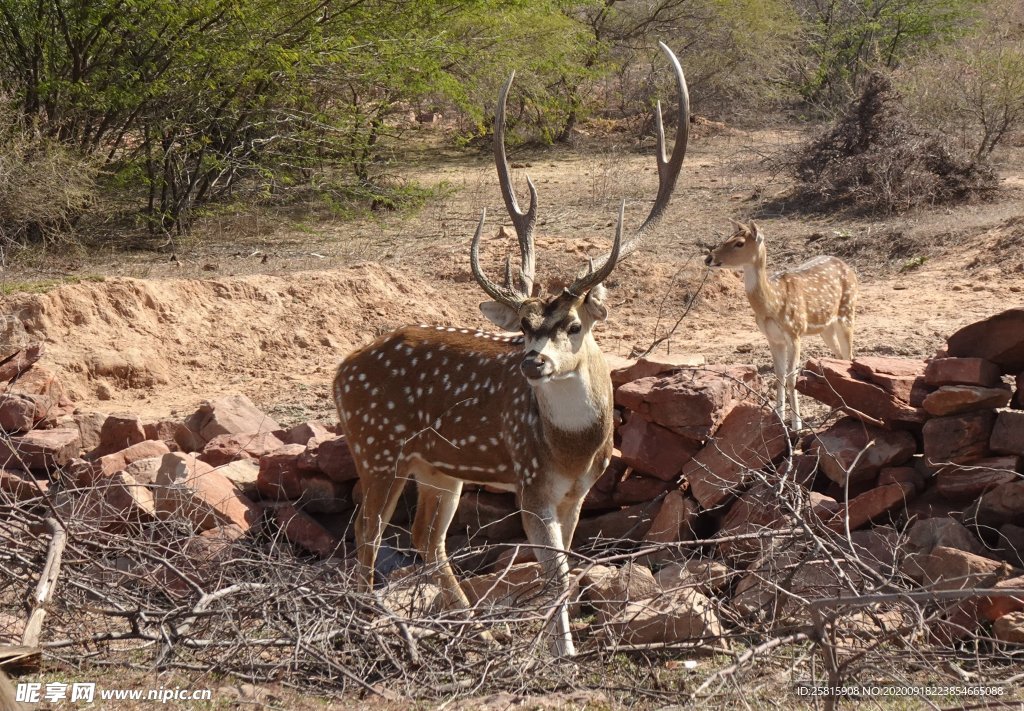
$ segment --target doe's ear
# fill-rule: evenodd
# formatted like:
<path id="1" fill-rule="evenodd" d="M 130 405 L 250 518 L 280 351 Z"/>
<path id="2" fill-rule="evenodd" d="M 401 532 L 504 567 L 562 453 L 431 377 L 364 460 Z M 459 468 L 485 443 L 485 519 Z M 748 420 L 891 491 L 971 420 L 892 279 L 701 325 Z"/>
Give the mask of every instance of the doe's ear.
<path id="1" fill-rule="evenodd" d="M 505 331 L 515 332 L 520 330 L 519 315 L 514 309 L 502 303 L 494 301 L 486 301 L 481 303 L 479 307 L 484 316 L 495 325 Z"/>
<path id="2" fill-rule="evenodd" d="M 584 306 L 591 317 L 596 321 L 603 321 L 607 319 L 608 311 L 605 301 L 607 297 L 607 291 L 603 284 L 598 284 L 589 291 L 584 301 Z"/>
<path id="3" fill-rule="evenodd" d="M 758 244 L 762 244 L 764 240 L 763 234 L 760 229 L 756 222 L 752 221 L 750 223 L 750 230 L 755 237 L 755 242 Z"/>

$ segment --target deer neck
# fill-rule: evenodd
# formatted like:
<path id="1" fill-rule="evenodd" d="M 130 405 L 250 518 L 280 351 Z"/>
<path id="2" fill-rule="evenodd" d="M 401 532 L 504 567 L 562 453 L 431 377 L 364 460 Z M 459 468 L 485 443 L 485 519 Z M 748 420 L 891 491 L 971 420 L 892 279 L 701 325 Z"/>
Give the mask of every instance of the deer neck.
<path id="1" fill-rule="evenodd" d="M 766 255 L 762 251 L 753 262 L 744 266 L 743 271 L 745 291 L 752 308 L 759 317 L 773 316 L 779 312 L 781 304 L 779 294 L 772 284 L 767 273 Z"/>
<path id="2" fill-rule="evenodd" d="M 612 396 L 608 367 L 595 341 L 589 335 L 584 342 L 579 367 L 571 373 L 559 378 L 550 380 L 534 388 L 538 410 L 545 434 L 549 439 L 552 434 L 582 434 L 598 429 L 603 429 L 611 408 Z"/>

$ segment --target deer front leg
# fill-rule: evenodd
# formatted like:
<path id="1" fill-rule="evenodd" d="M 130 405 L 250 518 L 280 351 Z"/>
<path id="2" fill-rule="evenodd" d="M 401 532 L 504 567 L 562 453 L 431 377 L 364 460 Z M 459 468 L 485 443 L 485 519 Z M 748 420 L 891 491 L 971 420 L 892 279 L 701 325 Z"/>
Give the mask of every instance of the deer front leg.
<path id="1" fill-rule="evenodd" d="M 569 569 L 563 536 L 562 524 L 556 507 L 547 502 L 530 502 L 523 500 L 523 518 L 524 528 L 530 543 L 537 546 L 536 557 L 541 564 L 546 578 L 555 581 L 557 594 L 560 601 L 559 606 L 549 623 L 547 630 L 551 652 L 558 657 L 568 657 L 576 654 L 570 631 L 566 596 L 569 586 Z"/>
<path id="2" fill-rule="evenodd" d="M 788 370 L 786 374 L 786 386 L 787 394 L 792 406 L 792 429 L 799 432 L 803 427 L 796 390 L 796 382 L 800 368 L 801 348 L 801 340 L 798 336 L 794 336 L 789 344 L 787 356 Z"/>
<path id="3" fill-rule="evenodd" d="M 789 368 L 788 361 L 788 351 L 786 343 L 781 333 L 773 334 L 772 329 L 768 329 L 769 345 L 773 361 L 773 369 L 777 380 L 776 389 L 776 405 L 775 410 L 779 419 L 784 422 L 786 415 L 786 385 Z"/>

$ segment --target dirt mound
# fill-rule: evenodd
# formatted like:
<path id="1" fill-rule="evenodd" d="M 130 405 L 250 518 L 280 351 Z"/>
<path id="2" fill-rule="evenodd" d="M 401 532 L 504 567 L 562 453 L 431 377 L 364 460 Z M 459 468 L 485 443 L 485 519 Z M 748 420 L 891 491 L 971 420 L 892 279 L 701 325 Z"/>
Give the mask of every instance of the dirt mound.
<path id="1" fill-rule="evenodd" d="M 284 401 L 290 389 L 318 385 L 326 395 L 326 384 L 336 363 L 348 350 L 393 327 L 416 320 L 445 323 L 468 320 L 452 306 L 462 300 L 442 298 L 429 283 L 398 268 L 367 264 L 332 271 L 294 273 L 284 277 L 260 275 L 213 280 L 145 280 L 118 278 L 63 286 L 45 294 L 18 295 L 7 300 L 3 310 L 22 321 L 27 339 L 47 342 L 49 365 L 60 371 L 75 400 L 87 405 L 102 399 L 101 409 L 129 408 L 140 415 L 149 409 L 166 414 L 168 404 L 184 408 L 222 392 L 244 392 L 260 402 Z"/>

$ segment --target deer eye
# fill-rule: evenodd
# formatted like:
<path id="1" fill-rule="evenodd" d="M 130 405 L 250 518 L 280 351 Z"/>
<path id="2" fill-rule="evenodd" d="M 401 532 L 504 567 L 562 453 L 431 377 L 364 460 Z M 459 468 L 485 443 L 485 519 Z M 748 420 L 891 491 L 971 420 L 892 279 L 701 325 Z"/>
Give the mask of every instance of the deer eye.
<path id="1" fill-rule="evenodd" d="M 743 247 L 745 243 L 742 241 L 740 241 L 734 244 L 734 248 L 738 249 Z"/>
<path id="2" fill-rule="evenodd" d="M 581 332 L 582 328 L 581 324 L 577 322 L 570 325 L 567 329 L 567 333 L 570 335 L 575 335 Z"/>

